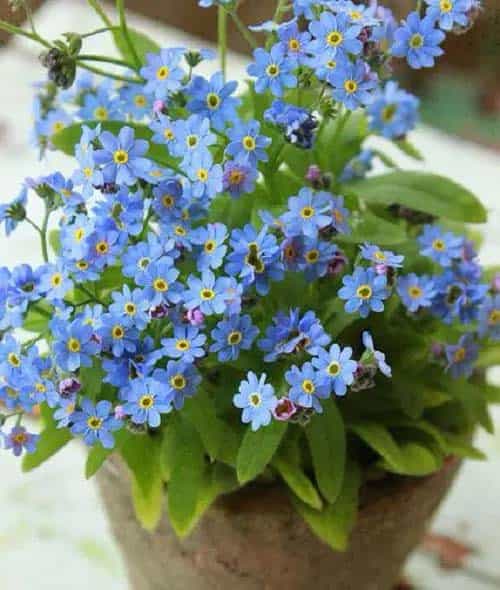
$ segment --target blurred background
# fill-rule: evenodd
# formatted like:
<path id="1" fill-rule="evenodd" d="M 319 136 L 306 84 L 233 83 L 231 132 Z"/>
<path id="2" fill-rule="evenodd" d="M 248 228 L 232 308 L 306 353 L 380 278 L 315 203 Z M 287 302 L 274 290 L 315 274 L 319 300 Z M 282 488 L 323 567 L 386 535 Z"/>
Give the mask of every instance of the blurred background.
<path id="1" fill-rule="evenodd" d="M 0 570 L 3 587 L 19 590 L 87 590 L 90 585 L 98 590 L 126 590 L 127 585 L 122 562 L 108 530 L 93 482 L 83 479 L 84 451 L 73 442 L 52 461 L 33 473 L 22 475 L 17 458 L 0 452 Z M 446 53 L 433 71 L 415 72 L 402 67 L 397 73 L 403 84 L 423 98 L 423 123 L 411 138 L 427 160 L 419 165 L 385 148 L 401 167 L 423 169 L 452 177 L 477 193 L 491 212 L 480 257 L 485 264 L 500 264 L 500 27 L 500 0 L 485 0 L 485 10 L 475 28 L 465 36 L 449 37 L 445 47 Z M 424 542 L 408 564 L 405 583 L 398 590 L 486 590 L 500 587 L 498 500 L 500 496 L 500 435 L 480 435 L 476 443 L 490 458 L 487 463 L 468 463 Z M 71 161 L 51 152 L 43 162 L 38 161 L 36 150 L 30 146 L 32 85 L 45 75 L 37 59 L 39 49 L 23 39 L 9 39 L 0 32 L 0 203 L 9 201 L 16 195 L 24 178 L 57 171 L 72 172 Z M 205 46 L 215 39 L 216 10 L 199 10 L 196 0 L 127 0 L 133 26 L 146 32 L 162 45 Z M 85 0 L 32 0 L 39 29 L 51 39 L 70 31 L 91 31 L 100 25 Z M 27 230 L 18 231 L 8 241 L 0 235 L 0 265 L 41 262 L 37 239 Z M 241 15 L 251 25 L 268 19 L 274 11 L 273 0 L 242 0 Z M 231 76 L 242 80 L 248 57 L 242 54 L 247 48 L 235 30 L 230 31 L 230 45 L 236 52 L 230 59 Z M 101 34 L 88 44 L 93 53 L 113 53 L 112 42 Z M 20 13 L 12 11 L 11 1 L 0 0 L 0 18 L 19 23 Z M 401 16 L 414 6 L 414 0 L 384 0 Z M 500 428 L 500 410 L 493 413 Z M 499 368 L 491 377 L 500 380 Z"/>

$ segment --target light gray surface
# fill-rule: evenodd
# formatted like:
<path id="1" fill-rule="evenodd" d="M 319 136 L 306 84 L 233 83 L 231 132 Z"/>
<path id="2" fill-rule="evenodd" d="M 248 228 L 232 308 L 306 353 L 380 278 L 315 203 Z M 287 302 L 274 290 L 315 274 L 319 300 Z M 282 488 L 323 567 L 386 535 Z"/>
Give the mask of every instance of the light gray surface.
<path id="1" fill-rule="evenodd" d="M 26 475 L 21 474 L 18 461 L 11 455 L 0 453 L 0 577 L 3 587 L 20 590 L 89 589 L 124 590 L 126 586 L 122 563 L 110 536 L 93 483 L 83 480 L 84 456 L 81 447 L 72 443 L 53 460 L 36 472 Z M 9 49 L 0 51 L 0 176 L 2 180 L 0 202 L 8 201 L 16 194 L 24 177 L 51 172 L 57 168 L 71 172 L 71 162 L 56 154 L 50 154 L 46 161 L 38 163 L 36 152 L 29 147 L 31 84 L 44 75 L 35 58 L 38 48 L 18 40 Z M 468 463 L 432 529 L 437 532 L 448 534 L 475 547 L 478 552 L 467 561 L 469 565 L 488 575 L 500 577 L 500 540 L 498 499 L 500 495 L 500 436 L 481 435 L 477 444 L 491 457 L 489 463 Z M 450 176 L 476 192 L 491 211 L 482 258 L 485 263 L 500 262 L 500 159 L 499 155 L 428 129 L 421 129 L 412 137 L 427 159 L 422 168 Z M 463 572 L 443 573 L 429 557 L 418 554 L 412 558 L 408 570 L 417 587 L 427 590 L 482 590 L 500 586 L 467 577 Z M 82 1 L 54 0 L 45 5 L 39 14 L 40 29 L 53 38 L 63 31 L 90 30 L 100 25 Z M 0 264 L 12 265 L 21 262 L 39 263 L 40 259 L 37 238 L 28 230 L 14 233 L 8 241 L 0 236 Z M 138 19 L 138 24 L 165 45 L 191 45 L 192 40 L 181 34 Z M 110 51 L 111 46 L 103 35 L 88 45 L 88 52 Z M 231 57 L 231 65 L 235 76 L 242 74 L 244 63 L 240 58 Z M 389 151 L 399 159 L 402 166 L 415 167 L 414 163 Z M 496 422 L 500 425 L 500 412 L 495 411 Z M 35 200 L 31 215 L 37 217 Z"/>

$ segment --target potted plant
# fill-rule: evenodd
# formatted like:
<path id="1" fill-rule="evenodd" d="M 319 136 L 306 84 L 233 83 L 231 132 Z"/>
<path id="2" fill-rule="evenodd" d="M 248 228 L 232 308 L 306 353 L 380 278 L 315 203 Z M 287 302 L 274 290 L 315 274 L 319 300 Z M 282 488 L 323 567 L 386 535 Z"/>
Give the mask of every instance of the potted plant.
<path id="1" fill-rule="evenodd" d="M 212 52 L 163 47 L 127 25 L 123 0 L 117 0 L 118 22 L 114 23 L 97 0 L 91 1 L 104 26 L 88 33 L 66 33 L 57 42 L 1 21 L 0 27 L 41 44 L 49 81 L 36 87 L 34 137 L 41 151 L 61 150 L 73 158 L 74 174 L 27 179 L 15 200 L 0 208 L 0 219 L 8 234 L 24 223 L 39 235 L 44 264 L 0 269 L 0 398 L 7 409 L 1 418 L 3 445 L 22 457 L 26 472 L 40 465 L 76 437 L 89 446 L 85 477 L 97 476 L 116 536 L 123 549 L 134 589 L 183 588 L 306 588 L 313 579 L 318 588 L 387 589 L 395 580 L 406 555 L 415 546 L 463 458 L 483 458 L 470 442 L 475 428 L 493 429 L 487 405 L 499 399 L 499 390 L 486 382 L 486 369 L 499 361 L 500 281 L 494 270 L 480 267 L 476 252 L 479 236 L 468 224 L 486 222 L 486 211 L 471 192 L 442 176 L 400 170 L 382 149 L 365 147 L 377 135 L 417 160 L 422 158 L 406 137 L 418 120 L 418 100 L 389 79 L 392 59 L 405 57 L 412 68 L 431 67 L 445 37 L 470 27 L 480 7 L 476 0 L 422 3 L 399 24 L 387 9 L 344 1 L 279 0 L 273 21 L 248 29 L 239 20 L 236 1 L 201 0 L 201 7 L 218 6 L 220 70 L 207 79 L 196 71 L 200 63 L 214 57 Z M 233 18 L 254 52 L 246 85 L 226 79 L 226 19 Z M 85 53 L 86 38 L 111 33 L 121 58 Z M 22 416 L 40 405 L 44 427 L 38 435 L 27 431 Z M 46 213 L 41 221 L 30 218 L 29 199 L 41 198 Z M 374 159 L 386 166 L 382 174 L 370 175 Z M 33 334 L 28 340 L 18 335 L 19 327 Z"/>

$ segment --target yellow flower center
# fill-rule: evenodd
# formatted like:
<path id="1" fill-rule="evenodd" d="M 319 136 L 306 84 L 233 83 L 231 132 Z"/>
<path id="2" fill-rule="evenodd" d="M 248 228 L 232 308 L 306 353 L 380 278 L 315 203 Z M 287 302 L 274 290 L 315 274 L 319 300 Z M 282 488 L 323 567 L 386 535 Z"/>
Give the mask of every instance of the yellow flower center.
<path id="1" fill-rule="evenodd" d="M 500 323 L 500 309 L 493 309 L 490 314 L 489 317 L 489 324 L 492 325 L 496 325 Z"/>
<path id="2" fill-rule="evenodd" d="M 211 289 L 205 288 L 200 291 L 200 296 L 202 300 L 212 300 L 215 296 L 215 292 Z"/>
<path id="3" fill-rule="evenodd" d="M 408 292 L 409 296 L 413 299 L 417 299 L 421 297 L 423 293 L 422 289 L 420 287 L 416 286 L 412 286 L 408 288 Z"/>
<path id="4" fill-rule="evenodd" d="M 302 389 L 305 394 L 310 395 L 314 394 L 315 390 L 316 389 L 314 384 L 313 381 L 309 380 L 310 379 L 305 379 L 302 383 Z"/>
<path id="5" fill-rule="evenodd" d="M 453 8 L 453 2 L 450 0 L 441 0 L 440 3 L 440 8 L 443 13 L 447 13 L 451 11 Z"/>
<path id="6" fill-rule="evenodd" d="M 356 92 L 358 88 L 358 85 L 356 81 L 351 79 L 352 80 L 346 80 L 344 84 L 344 87 L 347 93 L 352 94 Z"/>
<path id="7" fill-rule="evenodd" d="M 172 129 L 170 128 L 166 128 L 164 131 L 164 138 L 169 141 L 173 140 L 175 137 L 175 135 Z"/>
<path id="8" fill-rule="evenodd" d="M 199 139 L 197 135 L 190 135 L 186 137 L 186 142 L 189 148 L 193 148 L 197 146 L 199 141 Z"/>
<path id="9" fill-rule="evenodd" d="M 327 44 L 332 47 L 336 47 L 340 45 L 343 41 L 343 34 L 338 31 L 333 31 L 328 34 L 327 39 Z"/>
<path id="10" fill-rule="evenodd" d="M 417 49 L 421 48 L 424 44 L 424 38 L 421 34 L 417 33 L 415 33 L 410 39 L 409 44 L 412 49 Z"/>
<path id="11" fill-rule="evenodd" d="M 213 252 L 215 249 L 216 248 L 216 244 L 214 240 L 207 240 L 205 243 L 204 247 L 204 251 L 209 254 Z"/>
<path id="12" fill-rule="evenodd" d="M 385 107 L 382 112 L 381 117 L 384 122 L 388 122 L 392 121 L 393 118 L 396 113 L 397 109 L 396 105 L 392 104 L 390 104 Z"/>
<path id="13" fill-rule="evenodd" d="M 154 289 L 158 292 L 165 292 L 167 291 L 169 287 L 167 281 L 162 278 L 157 278 L 153 283 L 153 285 Z"/>
<path id="14" fill-rule="evenodd" d="M 74 231 L 74 237 L 77 242 L 81 242 L 85 235 L 85 232 L 83 228 L 79 228 Z"/>
<path id="15" fill-rule="evenodd" d="M 167 194 L 166 194 L 162 196 L 162 201 L 161 199 L 162 204 L 165 208 L 169 209 L 173 207 L 175 203 L 175 199 L 173 195 Z"/>
<path id="16" fill-rule="evenodd" d="M 376 251 L 374 254 L 374 258 L 379 261 L 382 262 L 386 260 L 386 255 L 381 251 Z"/>
<path id="17" fill-rule="evenodd" d="M 100 121 L 104 121 L 108 119 L 108 112 L 106 108 L 101 106 L 102 107 L 97 107 L 94 111 L 94 118 Z"/>
<path id="18" fill-rule="evenodd" d="M 86 178 L 90 178 L 91 177 L 93 172 L 91 167 L 86 167 L 84 168 L 83 169 L 83 173 Z"/>
<path id="19" fill-rule="evenodd" d="M 141 108 L 147 105 L 147 100 L 145 96 L 141 94 L 134 96 L 134 103 L 137 107 Z"/>
<path id="20" fill-rule="evenodd" d="M 47 390 L 46 386 L 42 383 L 36 383 L 35 386 L 36 391 L 40 393 L 45 393 Z"/>
<path id="21" fill-rule="evenodd" d="M 109 250 L 109 245 L 105 240 L 98 242 L 95 247 L 96 252 L 100 255 L 108 254 Z"/>
<path id="22" fill-rule="evenodd" d="M 242 171 L 238 170 L 232 170 L 229 175 L 229 183 L 232 185 L 240 185 L 243 181 L 245 177 L 244 173 Z"/>
<path id="23" fill-rule="evenodd" d="M 466 352 L 465 348 L 461 347 L 454 354 L 454 362 L 459 363 L 464 361 L 466 356 Z"/>
<path id="24" fill-rule="evenodd" d="M 21 364 L 20 358 L 15 354 L 14 353 L 10 353 L 8 356 L 8 362 L 14 367 L 19 367 Z"/>
<path id="25" fill-rule="evenodd" d="M 137 309 L 135 304 L 131 302 L 129 302 L 125 304 L 124 309 L 126 314 L 130 316 L 132 316 L 136 314 Z"/>
<path id="26" fill-rule="evenodd" d="M 186 236 L 187 233 L 184 227 L 180 226 L 176 226 L 174 230 L 174 232 L 177 236 L 182 237 Z"/>
<path id="27" fill-rule="evenodd" d="M 243 140 L 243 144 L 244 148 L 248 151 L 254 151 L 256 148 L 256 142 L 254 138 L 250 136 L 245 136 Z"/>
<path id="28" fill-rule="evenodd" d="M 227 336 L 227 341 L 229 345 L 238 345 L 242 340 L 242 333 L 239 331 L 233 331 Z"/>
<path id="29" fill-rule="evenodd" d="M 315 211 L 313 207 L 309 206 L 305 206 L 301 211 L 300 214 L 303 219 L 309 219 L 314 216 Z"/>
<path id="30" fill-rule="evenodd" d="M 362 17 L 362 13 L 359 11 L 355 10 L 351 10 L 349 13 L 352 20 L 360 20 Z"/>
<path id="31" fill-rule="evenodd" d="M 113 157 L 115 163 L 119 165 L 123 165 L 127 163 L 129 159 L 129 157 L 128 153 L 124 150 L 120 149 L 120 150 L 115 151 Z"/>
<path id="32" fill-rule="evenodd" d="M 181 390 L 185 388 L 186 386 L 186 381 L 185 377 L 181 374 L 176 374 L 170 379 L 170 383 L 173 388 L 177 390 Z"/>
<path id="33" fill-rule="evenodd" d="M 24 432 L 18 432 L 12 437 L 15 444 L 19 445 L 23 445 L 27 440 L 27 434 Z"/>
<path id="34" fill-rule="evenodd" d="M 318 249 L 314 249 L 309 251 L 305 254 L 305 259 L 309 264 L 313 264 L 317 262 L 319 259 L 320 255 Z"/>
<path id="35" fill-rule="evenodd" d="M 276 64 L 271 64 L 267 67 L 266 72 L 269 77 L 273 78 L 277 77 L 280 73 L 280 69 L 278 65 Z"/>
<path id="36" fill-rule="evenodd" d="M 181 339 L 176 342 L 176 349 L 180 351 L 186 351 L 190 349 L 190 344 L 189 340 L 185 339 Z"/>
<path id="37" fill-rule="evenodd" d="M 50 282 L 52 287 L 58 287 L 61 285 L 63 278 L 61 274 L 59 273 L 57 273 L 51 276 Z"/>
<path id="38" fill-rule="evenodd" d="M 366 284 L 359 286 L 356 293 L 358 297 L 364 300 L 365 300 L 369 299 L 372 295 L 372 289 L 369 284 Z"/>
<path id="39" fill-rule="evenodd" d="M 331 376 L 333 377 L 337 376 L 340 372 L 341 367 L 339 363 L 336 361 L 332 361 L 329 365 L 327 369 L 327 373 Z"/>
<path id="40" fill-rule="evenodd" d="M 199 181 L 205 183 L 208 181 L 209 175 L 208 170 L 203 168 L 197 170 L 197 177 Z"/>
<path id="41" fill-rule="evenodd" d="M 112 329 L 112 335 L 113 339 L 118 340 L 120 340 L 124 338 L 125 332 L 122 326 L 118 325 L 115 325 Z"/>
<path id="42" fill-rule="evenodd" d="M 250 394 L 249 399 L 250 404 L 254 407 L 258 407 L 261 405 L 262 399 L 260 394 L 256 392 Z"/>
<path id="43" fill-rule="evenodd" d="M 156 76 L 158 80 L 164 80 L 168 78 L 170 74 L 170 69 L 166 66 L 161 66 L 161 67 L 157 69 Z"/>
<path id="44" fill-rule="evenodd" d="M 139 400 L 139 406 L 143 409 L 147 409 L 151 408 L 154 404 L 154 397 L 148 394 L 144 394 Z"/>
<path id="45" fill-rule="evenodd" d="M 67 343 L 67 347 L 70 352 L 75 353 L 79 352 L 81 349 L 81 345 L 79 340 L 75 338 L 70 338 Z"/>
<path id="46" fill-rule="evenodd" d="M 87 423 L 88 427 L 93 430 L 97 430 L 101 428 L 103 421 L 103 420 L 96 416 L 92 416 L 88 418 Z"/>
<path id="47" fill-rule="evenodd" d="M 446 246 L 443 240 L 439 239 L 435 239 L 432 243 L 432 248 L 437 251 L 441 252 L 445 250 L 446 248 Z"/>
<path id="48" fill-rule="evenodd" d="M 89 265 L 86 261 L 82 260 L 81 260 L 77 262 L 76 265 L 78 269 L 83 271 L 88 270 L 89 266 Z"/>
<path id="49" fill-rule="evenodd" d="M 291 38 L 288 43 L 288 47 L 291 52 L 296 52 L 300 50 L 301 46 L 299 39 Z"/>
<path id="50" fill-rule="evenodd" d="M 55 134 L 61 131 L 65 128 L 65 124 L 61 121 L 55 121 L 52 126 L 52 130 L 53 134 Z"/>
<path id="51" fill-rule="evenodd" d="M 206 102 L 209 109 L 214 110 L 218 108 L 221 102 L 220 98 L 217 94 L 213 93 L 210 93 L 207 95 Z"/>

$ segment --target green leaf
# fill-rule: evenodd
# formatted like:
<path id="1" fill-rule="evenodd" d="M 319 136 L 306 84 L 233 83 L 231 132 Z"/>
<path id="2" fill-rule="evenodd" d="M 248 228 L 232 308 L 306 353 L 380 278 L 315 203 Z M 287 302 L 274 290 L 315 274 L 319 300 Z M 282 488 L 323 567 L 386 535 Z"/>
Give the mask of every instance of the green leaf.
<path id="1" fill-rule="evenodd" d="M 469 191 L 460 185 L 442 176 L 417 172 L 397 171 L 345 184 L 346 189 L 353 192 L 365 202 L 388 206 L 392 204 L 398 204 L 442 218 L 458 221 L 465 221 L 471 223 L 484 223 L 487 218 L 486 210 L 477 198 Z"/>
<path id="2" fill-rule="evenodd" d="M 68 429 L 58 429 L 55 422 L 52 417 L 52 411 L 44 405 L 42 408 L 42 415 L 45 426 L 41 432 L 36 449 L 34 453 L 26 454 L 23 459 L 22 466 L 22 470 L 26 472 L 30 471 L 39 466 L 53 456 L 65 446 L 73 437 Z"/>
<path id="3" fill-rule="evenodd" d="M 358 436 L 366 444 L 385 460 L 392 470 L 399 471 L 402 467 L 402 459 L 400 449 L 393 437 L 387 428 L 377 423 L 365 421 L 361 422 L 349 423 L 348 428 Z"/>
<path id="4" fill-rule="evenodd" d="M 93 363 L 92 367 L 82 367 L 80 370 L 80 374 L 82 386 L 82 392 L 84 392 L 86 396 L 90 398 L 95 402 L 103 386 L 103 381 L 105 374 L 98 359 L 93 359 Z"/>
<path id="5" fill-rule="evenodd" d="M 45 332 L 49 322 L 52 317 L 53 309 L 51 306 L 43 301 L 39 301 L 35 305 L 31 305 L 24 319 L 23 328 L 27 331 L 39 334 Z"/>
<path id="6" fill-rule="evenodd" d="M 252 480 L 263 472 L 272 459 L 284 436 L 287 428 L 287 424 L 283 422 L 273 421 L 269 426 L 263 427 L 254 432 L 249 428 L 244 437 L 237 458 L 237 476 L 240 483 L 244 484 Z"/>
<path id="7" fill-rule="evenodd" d="M 361 474 L 358 465 L 350 461 L 347 466 L 342 488 L 336 502 L 328 505 L 321 511 L 315 510 L 295 497 L 292 497 L 292 501 L 300 515 L 304 518 L 314 533 L 324 541 L 333 549 L 337 551 L 346 551 L 350 534 L 356 522 L 358 509 L 359 491 L 361 483 Z"/>
<path id="8" fill-rule="evenodd" d="M 302 501 L 318 511 L 322 508 L 323 503 L 319 494 L 314 485 L 304 472 L 300 464 L 299 450 L 297 446 L 285 443 L 281 447 L 273 459 L 272 464 L 292 491 Z"/>
<path id="9" fill-rule="evenodd" d="M 346 457 L 346 440 L 344 423 L 341 415 L 333 400 L 326 400 L 323 404 L 323 413 L 314 416 L 306 428 L 306 435 L 309 443 L 316 479 L 320 490 L 324 497 L 331 503 L 335 502 L 341 490 L 344 477 Z"/>
<path id="10" fill-rule="evenodd" d="M 161 52 L 161 47 L 153 40 L 141 32 L 129 28 L 128 30 L 129 36 L 135 48 L 137 55 L 144 65 L 146 62 L 146 56 L 150 53 L 155 54 Z M 133 64 L 134 59 L 132 54 L 120 28 L 115 28 L 113 31 L 113 36 L 115 44 L 117 48 L 127 63 Z"/>
<path id="11" fill-rule="evenodd" d="M 59 254 L 61 250 L 60 235 L 60 230 L 56 229 L 54 229 L 49 231 L 48 238 L 49 243 L 54 253 L 57 255 Z"/>
<path id="12" fill-rule="evenodd" d="M 127 432 L 119 450 L 132 475 L 132 494 L 137 517 L 146 529 L 153 530 L 160 519 L 163 499 L 163 482 L 161 476 L 160 461 L 161 437 L 158 432 L 153 435 L 137 435 Z"/>
<path id="13" fill-rule="evenodd" d="M 387 168 L 396 169 L 398 169 L 398 166 L 396 162 L 386 154 L 383 152 L 379 150 L 372 150 L 373 152 L 381 161 Z"/>
<path id="14" fill-rule="evenodd" d="M 500 366 L 500 346 L 497 342 L 497 344 L 488 345 L 483 348 L 480 352 L 476 366 L 483 368 L 488 368 L 496 366 Z"/>
<path id="15" fill-rule="evenodd" d="M 339 234 L 336 238 L 338 242 L 347 243 L 360 243 L 371 242 L 379 244 L 382 246 L 388 246 L 402 243 L 407 240 L 407 235 L 403 226 L 399 224 L 384 219 L 366 210 L 362 214 L 358 221 L 353 224 L 353 231 L 349 234 Z"/>
<path id="16" fill-rule="evenodd" d="M 400 467 L 396 469 L 390 464 L 385 461 L 381 461 L 381 466 L 389 471 L 394 472 L 398 474 L 410 476 L 426 476 L 436 472 L 442 467 L 442 456 L 438 455 L 429 447 L 417 442 L 408 442 L 400 445 Z"/>
<path id="17" fill-rule="evenodd" d="M 105 449 L 100 445 L 96 445 L 90 449 L 89 454 L 88 452 L 85 468 L 85 475 L 86 479 L 90 479 L 98 472 L 105 462 L 110 455 L 112 454 L 113 450 Z"/>
<path id="18" fill-rule="evenodd" d="M 172 525 L 177 534 L 182 537 L 189 533 L 196 518 L 199 494 L 202 485 L 206 465 L 202 441 L 193 426 L 188 421 L 179 417 L 168 426 L 173 429 L 173 455 L 170 478 L 168 485 L 167 496 L 169 517 Z"/>
<path id="19" fill-rule="evenodd" d="M 407 140 L 397 140 L 392 143 L 401 151 L 408 156 L 416 160 L 420 161 L 424 161 L 424 158 L 421 153 L 412 143 Z"/>

